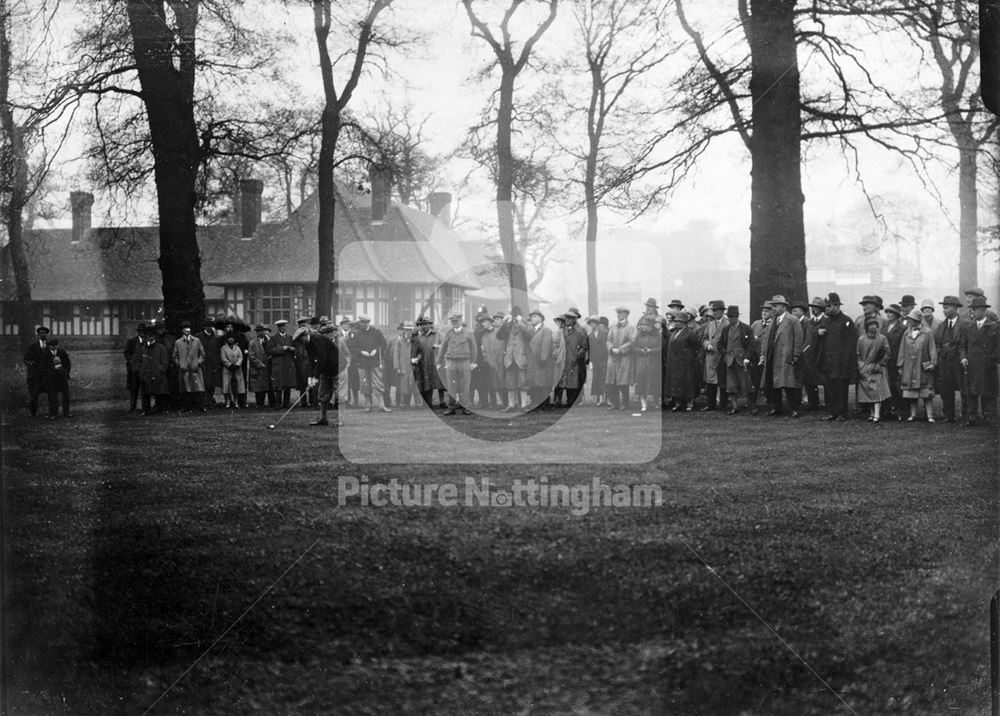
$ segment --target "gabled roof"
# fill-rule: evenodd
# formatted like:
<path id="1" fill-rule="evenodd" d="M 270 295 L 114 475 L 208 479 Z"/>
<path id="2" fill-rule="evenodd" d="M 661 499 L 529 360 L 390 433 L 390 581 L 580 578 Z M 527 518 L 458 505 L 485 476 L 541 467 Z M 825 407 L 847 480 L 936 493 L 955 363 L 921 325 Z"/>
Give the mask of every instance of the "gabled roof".
<path id="1" fill-rule="evenodd" d="M 112 228 L 101 227 L 87 230 L 79 242 L 72 243 L 70 229 L 26 230 L 25 237 L 33 301 L 162 301 L 162 279 L 157 260 L 159 253 L 159 232 L 157 227 L 134 227 Z M 203 277 L 210 275 L 231 260 L 228 251 L 239 238 L 240 228 L 236 226 L 214 226 L 198 228 Z M 0 252 L 0 300 L 11 300 L 16 293 L 8 246 L 4 246 Z M 222 299 L 222 289 L 205 285 L 206 299 Z"/>
<path id="2" fill-rule="evenodd" d="M 438 218 L 393 201 L 383 222 L 371 222 L 371 196 L 338 183 L 335 207 L 335 246 L 338 256 L 337 277 L 340 281 L 407 283 L 438 285 L 446 284 L 474 289 L 482 285 L 471 272 L 459 245 L 458 236 Z M 34 301 L 87 301 L 162 300 L 157 226 L 90 229 L 78 243 L 71 243 L 71 229 L 44 229 L 25 232 Z M 242 239 L 240 226 L 199 226 L 198 235 L 206 299 L 221 299 L 225 285 L 266 284 L 308 284 L 317 281 L 318 197 L 314 194 L 281 223 L 260 225 L 251 239 Z M 8 248 L 0 248 L 0 300 L 10 300 L 16 295 Z"/>
<path id="3" fill-rule="evenodd" d="M 407 283 L 435 285 L 448 284 L 477 289 L 479 283 L 466 277 L 468 267 L 460 250 L 458 236 L 435 217 L 392 200 L 383 222 L 372 222 L 370 195 L 354 191 L 342 184 L 337 184 L 334 223 L 337 279 L 341 281 Z M 317 281 L 317 240 L 319 205 L 317 194 L 313 194 L 283 222 L 265 230 L 259 230 L 251 240 L 243 242 L 248 251 L 218 274 L 205 281 L 218 285 L 233 285 L 271 283 L 309 283 Z"/>

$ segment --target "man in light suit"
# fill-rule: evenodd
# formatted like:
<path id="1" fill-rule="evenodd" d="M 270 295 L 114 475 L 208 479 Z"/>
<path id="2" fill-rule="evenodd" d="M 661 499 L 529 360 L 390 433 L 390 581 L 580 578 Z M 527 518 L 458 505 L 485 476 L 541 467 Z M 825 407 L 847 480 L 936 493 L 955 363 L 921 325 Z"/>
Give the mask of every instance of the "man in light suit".
<path id="1" fill-rule="evenodd" d="M 723 314 L 726 308 L 724 300 L 711 300 L 709 306 L 709 313 L 708 318 L 701 326 L 699 330 L 699 336 L 702 346 L 702 378 L 704 383 L 707 404 L 701 411 L 708 411 L 715 410 L 718 405 L 720 382 L 725 392 L 725 377 L 720 375 L 719 359 L 719 353 L 716 347 L 716 342 L 719 335 L 728 324 L 728 320 Z"/>
<path id="2" fill-rule="evenodd" d="M 782 414 L 782 392 L 791 410 L 791 417 L 795 418 L 799 417 L 798 409 L 801 402 L 801 382 L 798 374 L 797 365 L 801 357 L 804 344 L 803 331 L 800 322 L 787 312 L 789 305 L 783 295 L 775 295 L 770 301 L 774 315 L 772 322 L 765 333 L 760 361 L 763 371 L 764 386 L 771 396 L 773 406 L 768 415 L 777 416 Z"/>
<path id="3" fill-rule="evenodd" d="M 521 390 L 529 387 L 527 372 L 528 363 L 527 346 L 534 332 L 532 324 L 525 320 L 519 307 L 514 307 L 509 315 L 505 317 L 503 323 L 497 330 L 497 338 L 505 342 L 503 370 L 505 384 L 508 394 L 508 405 L 500 412 L 512 412 L 522 409 Z"/>
<path id="4" fill-rule="evenodd" d="M 718 368 L 720 384 L 724 385 L 728 396 L 732 402 L 727 414 L 732 415 L 738 411 L 739 400 L 742 396 L 749 403 L 749 392 L 751 381 L 749 370 L 755 358 L 756 341 L 751 327 L 739 320 L 740 313 L 738 306 L 729 306 L 726 311 L 727 323 L 720 330 L 716 340 L 715 351 L 720 357 Z"/>

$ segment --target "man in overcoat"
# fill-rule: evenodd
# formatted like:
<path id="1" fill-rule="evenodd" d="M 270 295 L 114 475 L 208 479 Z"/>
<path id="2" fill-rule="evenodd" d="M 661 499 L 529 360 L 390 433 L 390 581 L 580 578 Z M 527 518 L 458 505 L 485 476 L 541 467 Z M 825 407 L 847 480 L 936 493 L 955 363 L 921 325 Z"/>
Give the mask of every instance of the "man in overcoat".
<path id="1" fill-rule="evenodd" d="M 699 329 L 699 336 L 702 348 L 702 381 L 704 385 L 707 403 L 702 410 L 707 411 L 715 410 L 718 406 L 719 391 L 720 383 L 725 391 L 725 379 L 719 375 L 719 354 L 716 347 L 717 338 L 722 330 L 728 323 L 724 313 L 726 306 L 723 300 L 712 300 L 709 304 L 709 312 L 706 320 Z"/>
<path id="2" fill-rule="evenodd" d="M 534 309 L 529 312 L 529 317 L 532 327 L 532 332 L 526 348 L 527 354 L 527 367 L 526 376 L 529 389 L 530 409 L 540 408 L 547 409 L 550 404 L 550 396 L 553 386 L 554 373 L 553 369 L 554 347 L 553 335 L 549 328 L 544 325 L 545 315 L 538 309 Z"/>
<path id="3" fill-rule="evenodd" d="M 221 344 L 215 330 L 213 320 L 207 318 L 203 323 L 202 331 L 197 336 L 204 350 L 205 358 L 202 367 L 202 380 L 204 388 L 204 408 L 216 407 L 215 397 L 215 390 L 221 387 Z"/>
<path id="4" fill-rule="evenodd" d="M 889 345 L 889 353 L 886 365 L 886 373 L 892 395 L 888 401 L 888 415 L 901 419 L 907 406 L 902 396 L 899 373 L 898 360 L 901 342 L 906 329 L 903 319 L 904 314 L 901 306 L 897 304 L 892 304 L 885 309 L 885 313 L 887 321 L 883 329 L 883 333 L 886 337 Z"/>
<path id="5" fill-rule="evenodd" d="M 990 320 L 988 313 L 989 306 L 985 298 L 977 296 L 970 301 L 972 320 L 968 322 L 965 328 L 965 358 L 963 364 L 966 371 L 966 391 L 963 403 L 963 425 L 974 426 L 981 408 L 982 416 L 987 424 L 994 425 L 996 420 L 998 387 L 997 364 L 1000 359 L 1000 323 Z"/>
<path id="6" fill-rule="evenodd" d="M 291 403 L 290 399 L 291 391 L 297 384 L 295 347 L 291 338 L 287 333 L 287 320 L 281 319 L 275 322 L 276 332 L 268 341 L 268 352 L 270 360 L 270 373 L 271 389 L 274 400 L 274 407 L 288 409 Z"/>
<path id="7" fill-rule="evenodd" d="M 177 366 L 179 388 L 182 399 L 182 411 L 187 412 L 192 411 L 196 405 L 201 412 L 206 412 L 203 402 L 204 387 L 202 373 L 202 368 L 205 358 L 205 351 L 199 339 L 192 335 L 190 323 L 184 322 L 182 326 L 182 333 L 181 338 L 174 342 L 172 356 L 173 363 Z"/>
<path id="8" fill-rule="evenodd" d="M 146 416 L 154 412 L 152 399 L 155 395 L 155 413 L 164 413 L 169 390 L 167 373 L 170 362 L 170 354 L 162 342 L 157 341 L 154 334 L 147 333 L 146 341 L 137 352 L 134 358 L 142 385 L 142 415 Z"/>
<path id="9" fill-rule="evenodd" d="M 637 336 L 637 329 L 629 320 L 630 310 L 626 307 L 620 306 L 616 308 L 617 320 L 609 329 L 607 341 L 608 357 L 605 386 L 611 409 L 628 410 L 629 404 L 629 387 L 634 381 L 634 358 L 632 348 Z"/>
<path id="10" fill-rule="evenodd" d="M 433 329 L 433 323 L 429 318 L 422 316 L 416 320 L 417 332 L 411 340 L 411 362 L 416 387 L 427 406 L 433 409 L 434 405 L 433 392 L 443 388 L 436 366 L 436 346 L 439 336 Z"/>
<path id="11" fill-rule="evenodd" d="M 738 412 L 740 398 L 748 401 L 750 382 L 749 368 L 757 359 L 755 353 L 756 343 L 751 327 L 739 320 L 739 306 L 731 305 L 726 310 L 727 324 L 721 328 L 715 344 L 715 353 L 720 356 L 718 368 L 720 385 L 724 385 L 730 404 L 727 414 L 732 415 Z"/>
<path id="12" fill-rule="evenodd" d="M 666 386 L 664 390 L 669 397 L 669 401 L 664 403 L 664 410 L 668 407 L 673 411 L 690 411 L 692 406 L 688 403 L 695 398 L 695 381 L 693 377 L 698 371 L 701 346 L 697 328 L 692 326 L 694 317 L 687 311 L 679 311 L 675 316 L 665 345 L 666 361 Z"/>
<path id="13" fill-rule="evenodd" d="M 371 412 L 376 405 L 382 412 L 391 413 L 392 409 L 385 405 L 383 394 L 384 387 L 383 378 L 384 357 L 386 352 L 386 341 L 381 331 L 371 326 L 371 318 L 362 314 L 358 319 L 358 326 L 354 333 L 350 343 L 352 363 L 357 365 L 362 395 L 366 398 L 366 412 Z"/>
<path id="14" fill-rule="evenodd" d="M 136 335 L 130 338 L 126 342 L 123 352 L 127 379 L 126 383 L 129 394 L 129 412 L 134 412 L 137 408 L 140 386 L 140 381 L 137 375 L 132 368 L 132 359 L 140 346 L 146 331 L 146 327 L 145 323 L 139 323 L 136 328 Z"/>
<path id="15" fill-rule="evenodd" d="M 753 333 L 755 342 L 755 354 L 759 359 L 762 349 L 764 336 L 771 322 L 773 315 L 773 311 L 769 301 L 764 301 L 760 309 L 760 318 L 751 324 L 751 329 Z M 750 367 L 750 375 L 751 383 L 748 404 L 751 415 L 757 415 L 757 406 L 762 385 L 762 371 L 759 360 L 754 360 Z M 769 396 L 765 393 L 766 400 L 770 400 Z"/>
<path id="16" fill-rule="evenodd" d="M 576 308 L 570 308 L 564 315 L 566 324 L 563 330 L 565 345 L 565 357 L 562 375 L 562 385 L 566 392 L 566 407 L 572 407 L 578 399 L 586 381 L 587 373 L 587 364 L 590 358 L 589 351 L 589 339 L 587 334 L 580 326 L 578 322 L 582 316 Z"/>
<path id="17" fill-rule="evenodd" d="M 935 369 L 934 382 L 935 391 L 941 395 L 944 418 L 946 422 L 955 422 L 957 416 L 956 409 L 956 392 L 962 391 L 964 378 L 965 340 L 965 332 L 969 323 L 959 315 L 959 310 L 962 306 L 960 299 L 956 296 L 945 296 L 940 304 L 943 308 L 944 316 L 933 329 L 935 343 L 937 350 L 937 364 Z"/>
<path id="18" fill-rule="evenodd" d="M 829 414 L 824 420 L 845 420 L 848 416 L 848 406 L 849 386 L 855 379 L 857 372 L 857 349 L 858 333 L 853 321 L 841 311 L 841 299 L 837 293 L 829 293 L 826 299 L 827 305 L 826 311 L 827 325 L 819 328 L 817 332 L 821 337 L 818 367 L 826 378 L 825 393 Z"/>
<path id="19" fill-rule="evenodd" d="M 800 363 L 802 382 L 807 401 L 808 409 L 812 411 L 820 409 L 819 389 L 825 382 L 825 377 L 819 369 L 818 362 L 820 337 L 818 332 L 820 328 L 826 325 L 825 309 L 826 305 L 825 300 L 821 297 L 816 297 L 807 305 L 811 315 L 803 317 L 801 321 L 803 329 L 803 351 Z"/>
<path id="20" fill-rule="evenodd" d="M 759 361 L 763 370 L 764 388 L 769 390 L 772 397 L 772 407 L 768 415 L 777 416 L 782 414 L 782 394 L 791 409 L 791 417 L 795 418 L 799 416 L 798 410 L 801 400 L 801 382 L 797 365 L 801 357 L 803 346 L 803 336 L 802 327 L 798 320 L 787 312 L 789 304 L 783 295 L 775 295 L 770 301 L 774 311 L 774 317 L 764 337 L 764 347 Z"/>
<path id="21" fill-rule="evenodd" d="M 245 361 L 248 365 L 247 372 L 247 390 L 255 395 L 255 404 L 258 409 L 263 409 L 268 400 L 273 407 L 275 403 L 272 392 L 269 348 L 270 342 L 267 336 L 267 329 L 263 324 L 254 325 L 255 337 L 249 342 Z"/>

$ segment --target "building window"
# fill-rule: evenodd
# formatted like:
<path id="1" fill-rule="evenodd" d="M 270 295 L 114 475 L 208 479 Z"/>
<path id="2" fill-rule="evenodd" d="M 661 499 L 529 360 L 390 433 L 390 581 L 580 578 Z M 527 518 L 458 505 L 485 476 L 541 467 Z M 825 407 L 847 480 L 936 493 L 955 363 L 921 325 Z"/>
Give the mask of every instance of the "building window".
<path id="1" fill-rule="evenodd" d="M 156 316 L 159 308 L 159 304 L 154 302 L 132 301 L 120 303 L 120 319 L 126 321 L 145 321 L 151 319 Z"/>
<path id="2" fill-rule="evenodd" d="M 53 321 L 72 321 L 74 315 L 72 303 L 64 302 L 50 303 L 50 319 Z"/>
<path id="3" fill-rule="evenodd" d="M 293 286 L 262 286 L 251 292 L 247 291 L 246 306 L 246 320 L 251 324 L 271 325 L 281 319 L 294 321 L 293 312 L 294 290 Z"/>

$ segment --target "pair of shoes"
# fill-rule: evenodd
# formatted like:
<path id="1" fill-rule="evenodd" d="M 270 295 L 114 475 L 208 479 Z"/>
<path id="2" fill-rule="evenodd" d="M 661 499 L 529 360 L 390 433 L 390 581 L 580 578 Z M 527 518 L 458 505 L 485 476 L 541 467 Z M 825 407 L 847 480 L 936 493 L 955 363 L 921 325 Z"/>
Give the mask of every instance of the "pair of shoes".
<path id="1" fill-rule="evenodd" d="M 390 408 L 385 406 L 380 407 L 381 412 L 387 413 L 391 413 L 394 411 Z"/>
<path id="2" fill-rule="evenodd" d="M 448 416 L 455 415 L 456 413 L 457 412 L 453 409 L 449 408 L 443 413 L 443 415 Z"/>
<path id="3" fill-rule="evenodd" d="M 831 414 L 823 418 L 824 421 L 835 421 L 837 418 L 837 416 Z"/>
<path id="4" fill-rule="evenodd" d="M 57 418 L 57 416 L 53 415 L 50 415 L 46 416 L 46 419 L 50 421 L 55 421 Z"/>
<path id="5" fill-rule="evenodd" d="M 373 412 L 371 406 L 369 406 L 364 409 L 364 412 L 369 413 Z"/>
<path id="6" fill-rule="evenodd" d="M 915 417 L 913 416 L 911 416 L 906 419 L 906 422 L 913 422 L 915 421 Z"/>
<path id="7" fill-rule="evenodd" d="M 790 415 L 791 418 L 799 418 L 800 416 L 799 412 L 793 410 Z"/>
<path id="8" fill-rule="evenodd" d="M 873 417 L 870 421 L 874 424 L 878 424 L 880 421 L 880 419 L 878 418 Z"/>
<path id="9" fill-rule="evenodd" d="M 928 417 L 927 420 L 928 423 L 935 423 L 935 419 L 932 417 Z"/>
<path id="10" fill-rule="evenodd" d="M 466 408 L 463 408 L 462 410 L 462 414 L 467 416 L 472 414 L 472 411 Z"/>
<path id="11" fill-rule="evenodd" d="M 76 417 L 75 416 L 75 414 L 69 413 L 64 413 L 63 416 L 64 419 L 68 419 Z"/>
<path id="12" fill-rule="evenodd" d="M 769 416 L 779 416 L 782 414 L 776 409 L 772 409 L 766 414 Z"/>
<path id="13" fill-rule="evenodd" d="M 339 418 L 336 424 L 338 427 L 342 427 L 345 424 L 343 420 L 339 420 Z"/>
<path id="14" fill-rule="evenodd" d="M 753 408 L 749 411 L 750 415 L 755 416 L 758 414 L 758 410 L 755 408 Z"/>
<path id="15" fill-rule="evenodd" d="M 706 406 L 702 408 L 701 407 L 700 412 L 707 412 L 713 410 L 713 407 L 709 406 Z"/>
<path id="16" fill-rule="evenodd" d="M 310 426 L 324 426 L 329 424 L 327 419 L 317 419 L 309 423 Z"/>
<path id="17" fill-rule="evenodd" d="M 737 413 L 737 409 L 731 409 L 727 411 L 726 410 L 726 415 L 734 415 Z"/>

